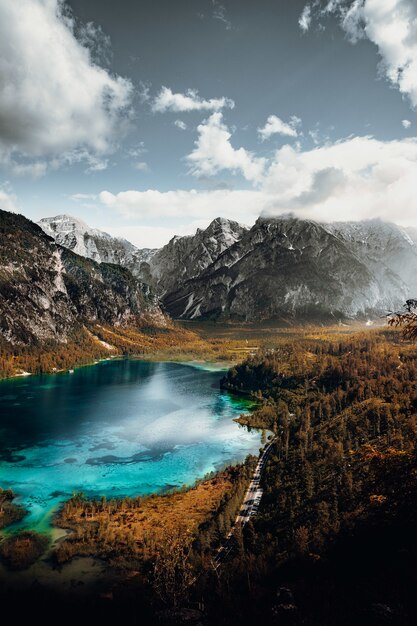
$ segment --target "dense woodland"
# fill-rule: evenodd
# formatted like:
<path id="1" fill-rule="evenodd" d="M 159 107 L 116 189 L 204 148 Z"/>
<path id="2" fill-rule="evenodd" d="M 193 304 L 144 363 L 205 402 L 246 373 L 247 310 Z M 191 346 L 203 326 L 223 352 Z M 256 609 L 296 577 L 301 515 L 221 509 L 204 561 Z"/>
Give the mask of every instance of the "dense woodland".
<path id="1" fill-rule="evenodd" d="M 269 624 L 290 625 L 416 624 L 415 582 L 417 502 L 417 346 L 403 339 L 399 331 L 387 330 L 339 336 L 301 332 L 298 339 L 281 337 L 273 346 L 259 351 L 228 371 L 220 384 L 234 393 L 244 393 L 257 400 L 257 410 L 242 420 L 250 426 L 273 430 L 276 440 L 262 479 L 264 493 L 258 515 L 241 530 L 236 530 L 234 551 L 216 573 L 211 558 L 229 530 L 253 470 L 254 460 L 203 481 L 192 490 L 145 499 L 91 502 L 78 495 L 66 504 L 59 515 L 59 524 L 72 529 L 73 534 L 59 546 L 54 557 L 58 566 L 77 555 L 98 554 L 127 576 L 125 584 L 113 587 L 111 605 L 97 598 L 93 613 L 105 624 L 123 615 L 131 615 L 131 623 L 178 623 L 207 624 Z"/>
<path id="2" fill-rule="evenodd" d="M 295 622 L 347 623 L 366 615 L 371 623 L 379 608 L 389 623 L 413 623 L 416 609 L 411 590 L 412 580 L 408 567 L 416 555 L 416 540 L 410 530 L 416 520 L 417 488 L 417 347 L 401 340 L 399 333 L 386 331 L 355 335 L 341 341 L 304 341 L 259 354 L 231 370 L 222 382 L 224 387 L 251 394 L 263 401 L 262 405 L 251 417 L 252 424 L 273 429 L 277 436 L 275 451 L 268 464 L 264 480 L 265 491 L 259 516 L 255 519 L 242 561 L 249 558 L 254 578 L 252 585 L 260 587 L 267 570 L 267 580 L 280 580 L 287 571 L 294 579 L 294 563 L 298 564 L 294 587 L 298 587 L 314 576 L 325 575 L 326 567 L 336 568 L 337 576 L 351 572 L 343 590 L 328 589 L 330 596 L 326 602 L 300 596 L 289 612 Z M 357 588 L 361 583 L 361 597 L 351 597 L 347 614 L 336 621 L 336 613 L 347 599 L 340 596 Z M 350 550 L 357 560 L 355 565 L 333 562 L 338 550 Z M 320 614 L 313 619 L 302 612 L 308 608 Z M 398 573 L 398 556 L 402 550 L 404 568 Z M 362 570 L 379 581 L 363 581 Z M 233 568 L 239 570 L 239 556 Z M 376 536 L 381 541 L 377 546 L 373 544 Z"/>

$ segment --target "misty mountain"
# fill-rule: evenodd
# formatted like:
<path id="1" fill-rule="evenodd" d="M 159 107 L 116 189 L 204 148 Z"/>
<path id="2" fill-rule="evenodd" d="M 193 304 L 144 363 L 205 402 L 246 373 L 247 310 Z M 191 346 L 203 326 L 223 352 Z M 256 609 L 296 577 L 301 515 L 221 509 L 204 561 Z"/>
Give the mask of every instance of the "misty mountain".
<path id="1" fill-rule="evenodd" d="M 175 317 L 194 318 L 204 317 L 249 320 L 262 320 L 278 318 L 318 319 L 362 317 L 382 313 L 399 305 L 408 293 L 408 285 L 387 265 L 384 272 L 376 272 L 373 261 L 368 263 L 364 253 L 361 258 L 347 235 L 342 236 L 341 227 L 337 234 L 325 225 L 287 215 L 276 218 L 259 218 L 253 227 L 237 242 L 220 255 L 218 259 L 198 277 L 188 281 L 178 289 L 164 296 L 163 302 L 167 310 Z"/>

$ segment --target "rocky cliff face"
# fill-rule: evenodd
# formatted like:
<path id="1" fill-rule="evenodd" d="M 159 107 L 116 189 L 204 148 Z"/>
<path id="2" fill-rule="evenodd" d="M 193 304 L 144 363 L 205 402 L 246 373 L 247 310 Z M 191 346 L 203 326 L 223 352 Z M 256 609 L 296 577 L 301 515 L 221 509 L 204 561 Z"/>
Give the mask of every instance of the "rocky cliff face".
<path id="1" fill-rule="evenodd" d="M 359 222 L 345 222 L 329 224 L 326 228 L 345 243 L 360 260 L 367 266 L 383 285 L 392 292 L 401 290 L 409 297 L 413 297 L 417 292 L 417 233 L 411 229 L 406 229 L 392 223 L 388 223 L 378 219 Z"/>
<path id="2" fill-rule="evenodd" d="M 347 237 L 323 225 L 311 221 L 298 219 L 290 215 L 277 218 L 259 219 L 251 230 L 245 233 L 242 238 L 230 247 L 211 265 L 195 279 L 189 280 L 177 290 L 164 295 L 163 302 L 167 309 L 173 316 L 186 318 L 213 317 L 255 320 L 282 318 L 326 319 L 361 316 L 383 312 L 396 306 L 403 301 L 407 291 L 407 284 L 387 266 L 387 272 L 376 273 L 373 263 L 367 263 L 366 254 L 360 256 Z"/>
<path id="3" fill-rule="evenodd" d="M 177 318 L 211 318 L 257 320 L 281 318 L 326 320 L 381 315 L 400 306 L 406 299 L 417 296 L 417 231 L 376 220 L 327 224 L 321 224 L 287 215 L 276 218 L 260 218 L 251 229 L 226 219 L 217 218 L 204 230 L 198 230 L 194 236 L 175 237 L 160 250 L 138 250 L 130 244 L 78 224 L 76 237 L 68 239 L 68 231 L 75 232 L 68 225 L 72 218 L 54 218 L 55 237 L 63 244 L 81 251 L 80 232 L 84 232 L 83 239 L 85 257 L 93 255 L 92 238 L 101 258 L 111 259 L 132 271 L 134 275 L 154 289 L 168 313 Z M 117 253 L 117 245 L 123 246 L 124 253 Z"/>
<path id="4" fill-rule="evenodd" d="M 13 345 L 28 345 L 49 340 L 65 342 L 72 331 L 80 325 L 97 322 L 118 326 L 138 325 L 145 321 L 149 323 L 163 324 L 164 320 L 160 308 L 148 287 L 134 278 L 128 270 L 116 265 L 95 262 L 80 256 L 58 245 L 37 226 L 22 216 L 0 211 L 0 335 Z"/>
<path id="5" fill-rule="evenodd" d="M 139 249 L 125 239 L 116 238 L 100 230 L 91 228 L 82 220 L 66 215 L 58 215 L 58 216 L 41 219 L 38 223 L 45 233 L 54 239 L 57 243 L 79 255 L 93 260 L 99 263 L 111 263 L 120 265 L 127 268 L 134 274 L 138 276 L 141 263 L 149 260 L 156 251 L 151 249 Z"/>
<path id="6" fill-rule="evenodd" d="M 166 245 L 155 253 L 150 259 L 147 265 L 142 265 L 142 276 L 150 282 L 163 300 L 169 294 L 176 290 L 187 281 L 198 277 L 210 266 L 227 250 L 243 237 L 248 228 L 233 221 L 222 218 L 217 218 L 204 230 L 198 229 L 195 235 L 182 237 L 175 237 Z"/>

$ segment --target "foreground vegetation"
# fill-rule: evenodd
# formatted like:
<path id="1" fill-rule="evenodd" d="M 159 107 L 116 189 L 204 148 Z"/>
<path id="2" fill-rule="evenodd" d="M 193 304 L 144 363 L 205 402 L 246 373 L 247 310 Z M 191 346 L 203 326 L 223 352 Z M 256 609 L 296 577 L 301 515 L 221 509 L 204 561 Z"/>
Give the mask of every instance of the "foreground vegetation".
<path id="1" fill-rule="evenodd" d="M 4 539 L 0 544 L 0 560 L 11 570 L 24 570 L 37 561 L 45 552 L 49 544 L 49 538 L 45 535 L 31 531 L 24 531 L 12 535 Z"/>
<path id="2" fill-rule="evenodd" d="M 193 488 L 186 488 L 162 495 L 112 500 L 89 500 L 79 493 L 65 503 L 55 520 L 56 525 L 74 531 L 56 548 L 55 557 L 58 564 L 62 564 L 74 556 L 92 555 L 107 559 L 113 565 L 128 569 L 142 569 L 142 564 L 152 561 L 161 550 L 168 537 L 173 536 L 190 538 L 198 543 L 198 552 L 202 554 L 228 530 L 237 510 L 253 464 L 249 461 L 244 466 L 230 467 L 215 476 L 199 482 Z"/>
<path id="3" fill-rule="evenodd" d="M 10 489 L 4 490 L 0 488 L 0 530 L 10 525 L 15 522 L 19 521 L 24 518 L 26 514 L 26 510 L 21 506 L 14 503 L 13 501 L 15 497 L 14 493 Z"/>
<path id="4" fill-rule="evenodd" d="M 133 623 L 182 623 L 186 606 L 190 623 L 217 624 L 273 624 L 347 626 L 353 624 L 416 624 L 415 580 L 417 504 L 417 346 L 404 340 L 398 331 L 389 329 L 356 333 L 305 329 L 250 340 L 247 359 L 231 368 L 222 381 L 223 388 L 257 399 L 256 411 L 240 420 L 247 425 L 274 431 L 277 439 L 262 478 L 264 492 L 258 515 L 241 530 L 236 530 L 234 550 L 216 573 L 211 560 L 220 541 L 227 535 L 253 470 L 255 459 L 201 482 L 192 489 L 147 498 L 92 502 L 78 495 L 64 505 L 57 522 L 73 532 L 55 550 L 55 562 L 60 566 L 75 556 L 97 555 L 125 574 L 124 586 L 112 589 L 112 611 L 97 598 L 93 614 L 101 622 L 134 613 Z M 210 337 L 208 332 L 201 341 L 233 345 L 234 337 Z"/>
<path id="5" fill-rule="evenodd" d="M 278 437 L 275 450 L 268 464 L 263 485 L 265 490 L 261 508 L 244 551 L 233 563 L 234 593 L 240 599 L 243 585 L 250 596 L 255 592 L 262 595 L 269 611 L 268 620 L 276 612 L 288 615 L 276 595 L 279 583 L 284 579 L 291 589 L 291 598 L 308 584 L 308 600 L 300 596 L 289 612 L 294 623 L 348 623 L 366 615 L 371 623 L 375 605 L 382 605 L 386 614 L 396 618 L 391 623 L 411 623 L 416 611 L 408 565 L 415 558 L 417 543 L 411 530 L 416 521 L 417 487 L 417 347 L 401 340 L 399 333 L 387 331 L 357 335 L 338 341 L 303 341 L 258 354 L 230 371 L 223 381 L 223 387 L 251 394 L 264 403 L 248 420 L 252 425 L 273 429 Z M 310 593 L 320 576 L 326 592 L 326 602 Z M 403 554 L 404 569 L 399 576 L 395 566 L 398 550 Z M 252 577 L 251 590 L 242 578 L 243 562 Z M 332 568 L 344 583 L 344 589 L 330 582 Z M 375 576 L 375 580 L 363 580 L 362 571 Z M 348 608 L 344 606 L 347 590 L 352 594 Z M 337 561 L 342 553 L 345 561 Z M 350 561 L 354 554 L 356 563 Z"/>

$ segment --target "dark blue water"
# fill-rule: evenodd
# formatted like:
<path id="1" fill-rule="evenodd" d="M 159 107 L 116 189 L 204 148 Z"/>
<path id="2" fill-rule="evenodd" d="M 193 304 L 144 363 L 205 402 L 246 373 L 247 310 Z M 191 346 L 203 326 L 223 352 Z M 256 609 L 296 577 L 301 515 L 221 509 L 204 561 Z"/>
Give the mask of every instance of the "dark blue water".
<path id="1" fill-rule="evenodd" d="M 72 373 L 21 378 L 0 382 L 0 487 L 11 487 L 30 512 L 23 522 L 24 527 L 39 528 L 47 526 L 54 508 L 75 491 L 82 491 L 89 495 L 110 497 L 151 493 L 190 483 L 229 463 L 243 460 L 250 453 L 257 453 L 260 443 L 260 434 L 239 427 L 232 418 L 248 409 L 248 403 L 219 390 L 220 373 L 181 364 L 118 360 L 102 362 L 95 366 L 77 369 Z"/>

